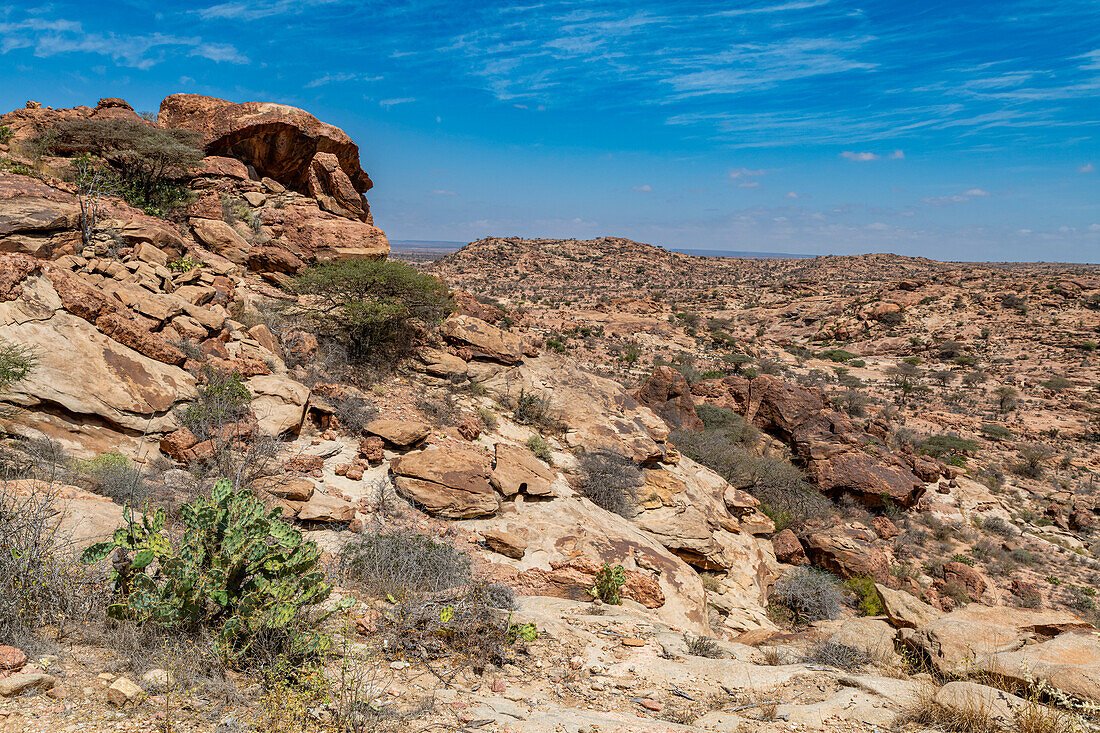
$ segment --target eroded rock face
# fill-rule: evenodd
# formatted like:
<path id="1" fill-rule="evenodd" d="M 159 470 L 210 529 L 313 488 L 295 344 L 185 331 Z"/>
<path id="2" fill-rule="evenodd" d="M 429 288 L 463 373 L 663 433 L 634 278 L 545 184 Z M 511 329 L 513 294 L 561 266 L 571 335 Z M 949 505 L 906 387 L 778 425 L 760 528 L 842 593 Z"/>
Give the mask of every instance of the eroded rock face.
<path id="1" fill-rule="evenodd" d="M 915 629 L 902 629 L 901 636 L 906 645 L 920 653 L 942 674 L 966 673 L 974 669 L 975 660 L 981 660 L 991 655 L 1018 651 L 1027 643 L 1057 636 L 1071 629 L 1092 629 L 1091 625 L 1065 611 L 1040 611 L 1009 607 L 992 607 L 969 604 Z"/>
<path id="2" fill-rule="evenodd" d="M 195 396 L 195 379 L 181 368 L 149 357 L 107 336 L 86 320 L 65 310 L 61 298 L 48 277 L 33 276 L 24 281 L 22 298 L 0 304 L 0 328 L 6 338 L 37 350 L 38 362 L 26 378 L 10 389 L 6 400 L 25 407 L 60 408 L 71 415 L 95 417 L 126 430 L 161 432 L 175 427 L 174 419 L 167 413 L 175 405 Z"/>
<path id="3" fill-rule="evenodd" d="M 648 380 L 632 394 L 640 403 L 649 407 L 675 429 L 702 430 L 705 426 L 696 413 L 690 386 L 682 374 L 669 366 L 657 366 Z"/>
<path id="4" fill-rule="evenodd" d="M 446 339 L 470 350 L 474 355 L 511 365 L 522 360 L 524 353 L 524 343 L 520 336 L 487 323 L 471 316 L 459 314 L 450 317 L 441 325 L 441 333 Z"/>
<path id="5" fill-rule="evenodd" d="M 853 523 L 808 532 L 804 540 L 806 552 L 815 565 L 830 571 L 844 578 L 868 576 L 884 582 L 887 578 L 889 567 L 888 561 L 882 550 L 876 545 L 877 537 L 874 532 L 859 524 Z"/>
<path id="6" fill-rule="evenodd" d="M 489 482 L 505 496 L 513 496 L 519 493 L 535 496 L 547 496 L 552 495 L 551 485 L 555 478 L 555 474 L 525 447 L 498 442 L 495 449 L 496 457 L 495 466 Z"/>
<path id="7" fill-rule="evenodd" d="M 364 199 L 356 189 L 348 176 L 341 167 L 339 159 L 332 153 L 319 152 L 311 160 L 308 181 L 308 192 L 318 203 L 321 208 L 339 216 L 372 222 Z"/>
<path id="8" fill-rule="evenodd" d="M 913 507 L 925 492 L 925 481 L 915 473 L 914 463 L 919 462 L 921 471 L 937 477 L 941 468 L 938 464 L 916 456 L 900 457 L 875 446 L 880 442 L 857 426 L 845 415 L 829 408 L 821 390 L 802 386 L 771 375 L 761 375 L 751 380 L 737 376 L 729 376 L 719 380 L 707 380 L 694 386 L 692 391 L 709 403 L 735 410 L 759 427 L 789 442 L 793 450 L 805 463 L 808 472 L 822 492 L 835 497 L 844 494 L 852 495 L 868 505 L 881 506 L 887 502 L 906 507 Z"/>
<path id="9" fill-rule="evenodd" d="M 566 426 L 565 443 L 593 452 L 607 451 L 642 462 L 652 462 L 662 459 L 666 453 L 664 444 L 669 428 L 651 410 L 641 405 L 616 382 L 584 371 L 569 361 L 549 354 L 544 354 L 536 358 L 525 358 L 522 364 L 511 368 L 488 365 L 474 373 L 475 362 L 471 362 L 471 378 L 476 378 L 495 396 L 515 402 L 521 391 L 549 399 L 551 417 Z"/>
<path id="10" fill-rule="evenodd" d="M 393 460 L 390 467 L 395 477 L 394 482 L 398 493 L 420 505 L 430 514 L 448 518 L 465 518 L 483 516 L 495 513 L 500 507 L 500 498 L 489 482 L 490 474 L 487 457 L 473 450 L 448 448 L 413 452 Z"/>
<path id="11" fill-rule="evenodd" d="M 1100 701 L 1100 633 L 1093 629 L 1070 629 L 1047 641 L 1025 645 L 1020 650 L 997 653 L 976 662 L 978 669 L 998 675 L 1023 685 L 1029 684 L 1028 673 L 1033 679 L 1045 680 L 1052 686 L 1076 698 L 1095 703 Z"/>
<path id="12" fill-rule="evenodd" d="M 367 192 L 373 185 L 367 173 L 360 166 L 358 146 L 339 128 L 322 122 L 304 110 L 282 104 L 259 102 L 234 103 L 223 99 L 193 94 L 173 94 L 162 101 L 157 119 L 161 124 L 199 131 L 203 136 L 203 146 L 208 154 L 235 158 L 253 166 L 260 175 L 269 177 L 299 192 L 308 193 L 311 162 L 318 153 L 333 154 L 356 192 Z"/>

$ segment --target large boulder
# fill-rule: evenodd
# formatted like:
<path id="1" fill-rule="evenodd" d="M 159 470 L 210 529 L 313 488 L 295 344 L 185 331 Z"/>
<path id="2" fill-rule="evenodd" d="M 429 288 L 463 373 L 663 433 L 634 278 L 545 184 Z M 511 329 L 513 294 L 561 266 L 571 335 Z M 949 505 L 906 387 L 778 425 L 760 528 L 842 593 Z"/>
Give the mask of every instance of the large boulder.
<path id="1" fill-rule="evenodd" d="M 1017 650 L 997 653 L 977 660 L 975 664 L 977 669 L 1009 680 L 1024 687 L 1034 680 L 1044 680 L 1051 686 L 1079 699 L 1093 703 L 1100 703 L 1100 633 L 1094 629 L 1081 628 L 1068 630 L 1049 640 L 1035 644 L 1028 644 Z"/>
<path id="2" fill-rule="evenodd" d="M 103 333 L 85 319 L 66 310 L 62 298 L 48 277 L 32 276 L 23 281 L 23 294 L 21 298 L 0 304 L 0 327 L 7 339 L 36 350 L 37 362 L 26 378 L 9 389 L 4 400 L 22 406 L 65 412 L 71 421 L 102 421 L 114 426 L 139 433 L 168 431 L 176 426 L 169 411 L 178 403 L 190 400 L 195 394 L 195 379 L 181 368 L 149 357 Z M 90 300 L 82 305 L 93 310 L 98 307 Z"/>
<path id="3" fill-rule="evenodd" d="M 969 673 L 975 669 L 975 663 L 990 656 L 1021 650 L 1025 644 L 1051 638 L 1071 629 L 1092 629 L 1091 625 L 1064 611 L 1045 611 L 999 606 L 994 607 L 969 604 L 915 629 L 902 629 L 901 636 L 906 645 L 920 654 L 942 674 Z"/>
<path id="4" fill-rule="evenodd" d="M 0 172 L 0 251 L 25 253 L 48 258 L 53 246 L 52 235 L 70 231 L 79 224 L 80 212 L 75 197 L 32 177 Z"/>
<path id="5" fill-rule="evenodd" d="M 807 532 L 803 540 L 807 555 L 814 564 L 838 575 L 843 578 L 868 577 L 883 581 L 888 577 L 889 563 L 884 553 L 877 545 L 877 536 L 869 529 L 857 523 L 849 523 Z"/>
<path id="6" fill-rule="evenodd" d="M 533 454 L 528 448 L 502 442 L 498 442 L 495 448 L 495 465 L 489 482 L 505 496 L 513 496 L 519 493 L 535 496 L 549 496 L 553 494 L 551 486 L 555 479 L 555 473 L 537 458 Z"/>
<path id="7" fill-rule="evenodd" d="M 341 167 L 339 159 L 331 153 L 320 152 L 316 154 L 311 162 L 308 183 L 309 194 L 318 202 L 320 208 L 342 217 L 357 219 L 370 222 L 370 214 L 365 201 Z"/>
<path id="8" fill-rule="evenodd" d="M 288 246 L 296 257 L 306 262 L 353 258 L 383 258 L 389 251 L 389 243 L 381 229 L 363 221 L 341 217 L 320 209 L 312 199 L 300 199 L 280 209 L 266 208 L 263 214 L 263 222 L 280 242 Z"/>
<path id="9" fill-rule="evenodd" d="M 885 613 L 891 624 L 898 628 L 919 628 L 943 616 L 943 612 L 939 609 L 918 599 L 909 593 L 901 590 L 895 590 L 876 582 L 875 589 L 884 609 Z"/>
<path id="10" fill-rule="evenodd" d="M 518 335 L 489 324 L 471 316 L 457 314 L 448 318 L 441 326 L 441 333 L 448 340 L 470 350 L 474 355 L 507 364 L 515 364 L 522 360 L 524 353 L 523 339 Z"/>
<path id="11" fill-rule="evenodd" d="M 270 375 L 260 375 L 251 378 L 245 384 L 252 396 L 251 408 L 255 415 L 260 431 L 271 436 L 278 436 L 291 431 L 297 432 L 302 424 L 310 394 L 310 388 L 286 376 Z"/>
<path id="12" fill-rule="evenodd" d="M 307 193 L 311 164 L 317 153 L 333 153 L 356 192 L 367 192 L 373 185 L 367 173 L 361 168 L 358 148 L 346 133 L 339 128 L 322 122 L 304 110 L 281 104 L 261 102 L 234 103 L 223 99 L 193 94 L 174 94 L 162 101 L 157 121 L 165 126 L 190 129 L 203 133 L 202 143 L 207 154 L 232 157 L 251 165 L 260 175 L 269 177 L 301 193 Z"/>
<path id="13" fill-rule="evenodd" d="M 683 374 L 668 366 L 657 366 L 649 378 L 633 395 L 640 403 L 649 407 L 672 427 L 699 431 L 704 429 L 703 421 L 697 415 L 689 384 Z"/>
<path id="14" fill-rule="evenodd" d="M 500 498 L 489 482 L 490 472 L 487 455 L 469 449 L 445 448 L 441 449 L 426 449 L 395 458 L 391 463 L 395 486 L 399 494 L 421 506 L 430 514 L 448 518 L 468 518 L 493 514 L 500 508 Z"/>

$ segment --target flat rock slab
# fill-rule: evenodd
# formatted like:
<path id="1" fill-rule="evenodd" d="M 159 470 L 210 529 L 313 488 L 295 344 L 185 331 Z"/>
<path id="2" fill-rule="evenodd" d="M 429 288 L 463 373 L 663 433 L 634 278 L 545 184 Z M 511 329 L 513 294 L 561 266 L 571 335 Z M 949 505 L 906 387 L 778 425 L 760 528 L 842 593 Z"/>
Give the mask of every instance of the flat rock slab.
<path id="1" fill-rule="evenodd" d="M 431 433 L 431 425 L 418 421 L 382 419 L 378 419 L 367 423 L 364 427 L 365 432 L 382 438 L 393 445 L 404 447 L 413 446 L 427 438 Z"/>

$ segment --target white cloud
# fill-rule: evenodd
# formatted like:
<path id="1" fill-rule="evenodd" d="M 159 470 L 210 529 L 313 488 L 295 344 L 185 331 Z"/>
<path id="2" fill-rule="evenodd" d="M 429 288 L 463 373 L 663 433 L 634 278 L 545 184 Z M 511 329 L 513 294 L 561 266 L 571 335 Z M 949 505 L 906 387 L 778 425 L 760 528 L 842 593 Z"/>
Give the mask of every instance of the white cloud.
<path id="1" fill-rule="evenodd" d="M 633 186 L 633 190 L 637 192 L 641 192 L 646 193 L 652 192 L 653 190 L 652 186 L 648 184 L 639 185 Z"/>
<path id="2" fill-rule="evenodd" d="M 250 60 L 237 50 L 233 45 L 224 43 L 201 43 L 192 50 L 189 54 L 191 56 L 199 56 L 219 63 L 223 61 L 236 64 L 247 64 Z"/>
<path id="3" fill-rule="evenodd" d="M 392 98 L 380 100 L 379 104 L 384 108 L 389 108 L 393 106 L 414 102 L 416 101 L 416 97 L 404 97 L 400 98 Z"/>
<path id="4" fill-rule="evenodd" d="M 799 194 L 793 191 L 791 191 L 785 194 L 785 198 L 790 199 L 798 199 L 800 198 Z"/>
<path id="5" fill-rule="evenodd" d="M 1082 173 L 1091 173 L 1095 171 L 1095 167 L 1093 163 L 1090 162 L 1079 167 L 1078 171 Z"/>
<path id="6" fill-rule="evenodd" d="M 906 158 L 903 150 L 897 149 L 890 154 L 888 158 L 895 160 L 902 159 Z"/>
<path id="7" fill-rule="evenodd" d="M 738 187 L 743 188 L 755 188 L 760 186 L 759 182 L 755 181 L 746 181 L 738 184 Z"/>
<path id="8" fill-rule="evenodd" d="M 337 72 L 335 73 L 327 73 L 309 82 L 304 86 L 307 88 L 314 88 L 330 84 L 352 81 L 369 82 L 382 80 L 383 76 L 369 76 L 360 74 L 345 72 Z"/>
<path id="9" fill-rule="evenodd" d="M 880 159 L 880 156 L 874 153 L 868 152 L 859 152 L 845 151 L 839 155 L 842 157 L 849 160 L 860 162 L 866 162 Z"/>
<path id="10" fill-rule="evenodd" d="M 974 188 L 968 190 L 963 193 L 963 196 L 972 197 L 987 197 L 991 195 L 988 191 L 978 188 Z"/>
<path id="11" fill-rule="evenodd" d="M 889 225 L 882 222 L 873 222 L 865 226 L 866 230 L 877 231 L 885 231 L 891 228 Z"/>

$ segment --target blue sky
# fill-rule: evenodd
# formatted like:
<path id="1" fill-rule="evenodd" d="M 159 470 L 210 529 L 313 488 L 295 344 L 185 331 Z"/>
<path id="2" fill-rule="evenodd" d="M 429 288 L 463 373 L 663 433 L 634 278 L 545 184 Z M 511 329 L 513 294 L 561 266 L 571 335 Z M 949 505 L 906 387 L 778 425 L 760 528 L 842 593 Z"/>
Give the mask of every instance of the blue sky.
<path id="1" fill-rule="evenodd" d="M 378 222 L 393 239 L 469 240 L 488 235 L 583 237 L 617 235 L 679 248 L 831 253 L 883 251 L 948 259 L 1100 261 L 1100 11 L 1095 0 L 1039 2 L 783 0 L 481 3 L 450 1 L 237 0 L 182 2 L 123 1 L 0 5 L 0 107 L 11 109 L 32 98 L 55 107 L 94 103 L 101 96 L 123 96 L 138 110 L 154 109 L 166 94 L 182 91 L 298 105 L 343 128 L 356 140 L 376 187 L 369 195 Z"/>

